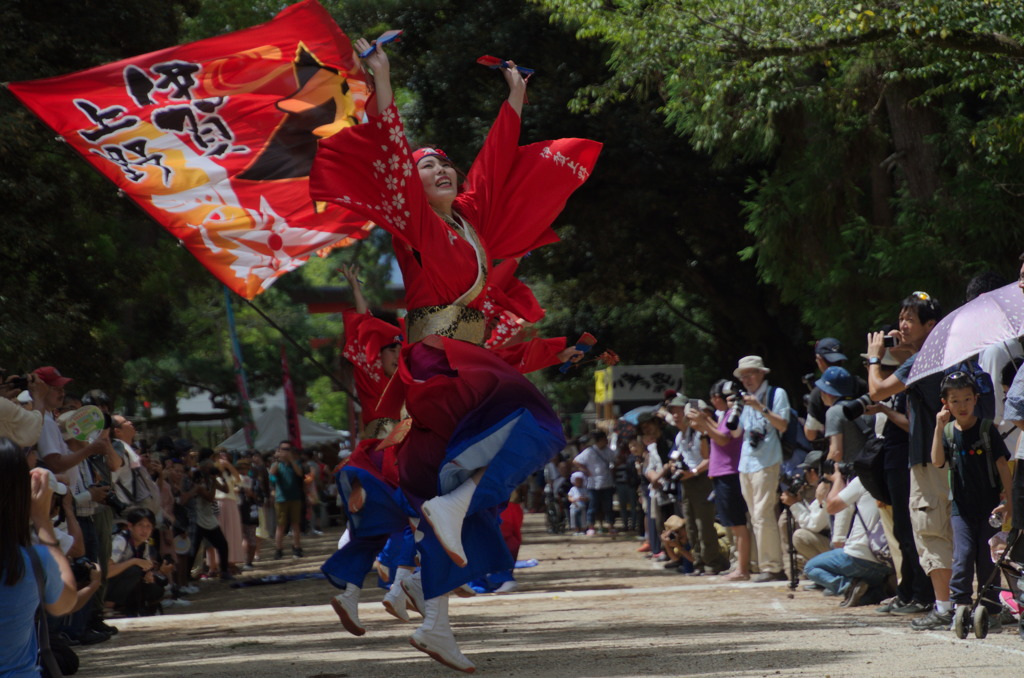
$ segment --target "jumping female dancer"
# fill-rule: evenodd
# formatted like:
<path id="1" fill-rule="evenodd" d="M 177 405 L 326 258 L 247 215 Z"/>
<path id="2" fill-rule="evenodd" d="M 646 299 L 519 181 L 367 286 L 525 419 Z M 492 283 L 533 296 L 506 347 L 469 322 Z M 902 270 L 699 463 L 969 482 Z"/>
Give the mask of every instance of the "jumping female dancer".
<path id="1" fill-rule="evenodd" d="M 560 422 L 541 393 L 498 355 L 484 348 L 486 285 L 494 261 L 516 258 L 558 238 L 549 227 L 571 193 L 589 176 L 601 144 L 583 139 L 564 139 L 519 147 L 520 115 L 527 85 L 513 63 L 501 70 L 511 90 L 460 193 L 454 167 L 444 152 L 432 147 L 411 152 L 393 100 L 387 56 L 379 46 L 364 61 L 372 70 L 375 93 L 367 105 L 369 121 L 323 141 L 311 175 L 311 197 L 340 204 L 390 232 L 405 282 L 408 336 L 398 368 L 412 425 L 397 452 L 400 488 L 425 519 L 417 525 L 424 538 L 419 543 L 426 606 L 423 623 L 409 640 L 413 646 L 452 668 L 471 673 L 475 666 L 458 650 L 448 620 L 447 592 L 472 578 L 512 566 L 494 515 L 518 484 L 565 445 Z M 568 347 L 559 357 L 563 360 L 578 358 L 580 352 Z M 371 45 L 360 39 L 355 49 L 365 52 Z"/>

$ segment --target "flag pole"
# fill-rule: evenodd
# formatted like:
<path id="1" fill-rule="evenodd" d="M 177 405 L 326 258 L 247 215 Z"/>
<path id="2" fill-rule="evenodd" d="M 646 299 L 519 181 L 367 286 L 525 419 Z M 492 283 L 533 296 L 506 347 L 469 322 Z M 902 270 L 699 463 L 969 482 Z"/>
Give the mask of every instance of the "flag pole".
<path id="1" fill-rule="evenodd" d="M 240 411 L 243 422 L 243 428 L 246 446 L 252 448 L 256 438 L 257 432 L 249 400 L 247 384 L 240 345 L 237 334 L 230 289 L 225 284 L 223 288 L 233 361 L 233 366 L 241 405 Z"/>
<path id="2" fill-rule="evenodd" d="M 315 366 L 335 384 L 339 389 L 343 391 L 358 402 L 358 396 L 344 383 L 324 365 L 320 362 L 304 347 L 288 334 L 289 333 L 249 300 L 241 297 L 243 301 L 275 329 L 287 340 L 298 349 L 301 355 Z"/>

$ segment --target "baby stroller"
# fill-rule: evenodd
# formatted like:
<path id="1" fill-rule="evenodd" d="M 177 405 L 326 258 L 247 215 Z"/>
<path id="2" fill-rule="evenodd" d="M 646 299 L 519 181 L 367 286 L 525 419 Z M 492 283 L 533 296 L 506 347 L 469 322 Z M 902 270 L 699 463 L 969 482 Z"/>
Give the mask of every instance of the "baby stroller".
<path id="1" fill-rule="evenodd" d="M 1007 545 L 995 564 L 995 568 L 970 606 L 964 605 L 956 607 L 953 619 L 953 630 L 958 639 L 965 639 L 972 630 L 976 638 L 983 639 L 987 636 L 989 629 L 989 612 L 981 602 L 986 599 L 1002 604 L 1001 594 L 1017 595 L 1018 607 L 1024 604 L 1024 565 L 1008 559 L 1021 535 L 1022 530 L 1012 530 Z M 1000 572 L 1005 572 L 1009 578 L 1017 582 L 1017 592 L 998 586 Z M 1020 614 L 1018 621 L 1018 634 L 1024 640 L 1024 614 Z"/>

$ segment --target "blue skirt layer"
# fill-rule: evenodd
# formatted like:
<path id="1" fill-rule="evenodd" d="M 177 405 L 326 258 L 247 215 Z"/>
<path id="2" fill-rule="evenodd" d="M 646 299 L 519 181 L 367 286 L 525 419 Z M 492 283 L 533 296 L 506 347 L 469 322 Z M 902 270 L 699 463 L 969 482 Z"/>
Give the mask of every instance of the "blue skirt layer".
<path id="1" fill-rule="evenodd" d="M 427 599 L 446 594 L 458 587 L 471 581 L 485 576 L 489 573 L 512 569 L 514 561 L 500 532 L 500 522 L 496 511 L 479 511 L 467 517 L 463 524 L 462 541 L 467 557 L 467 566 L 462 568 L 456 566 L 440 544 L 426 520 L 421 520 L 417 529 L 423 535 L 416 545 L 421 557 L 421 573 L 424 596 Z"/>
<path id="2" fill-rule="evenodd" d="M 371 473 L 363 469 L 345 466 L 336 475 L 337 486 L 346 506 L 352 490 L 352 482 L 357 478 L 364 489 L 366 497 L 363 508 L 359 512 L 349 515 L 349 528 L 353 534 L 365 537 L 381 535 L 389 535 L 400 532 L 408 526 L 408 518 L 416 515 L 405 500 L 401 492 L 385 483 Z"/>

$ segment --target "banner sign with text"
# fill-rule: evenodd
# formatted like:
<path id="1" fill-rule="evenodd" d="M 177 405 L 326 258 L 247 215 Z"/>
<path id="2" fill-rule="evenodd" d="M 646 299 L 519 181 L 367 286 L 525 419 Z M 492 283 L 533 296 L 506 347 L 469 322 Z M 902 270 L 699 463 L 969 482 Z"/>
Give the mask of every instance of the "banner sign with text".
<path id="1" fill-rule="evenodd" d="M 8 84 L 9 90 L 96 168 L 168 230 L 224 284 L 247 299 L 267 289 L 279 276 L 300 266 L 312 253 L 364 237 L 371 225 L 338 207 L 310 201 L 307 177 L 320 140 L 362 121 L 368 92 L 363 71 L 348 39 L 323 7 L 313 0 L 305 0 L 284 10 L 271 21 L 248 29 L 53 78 Z"/>

